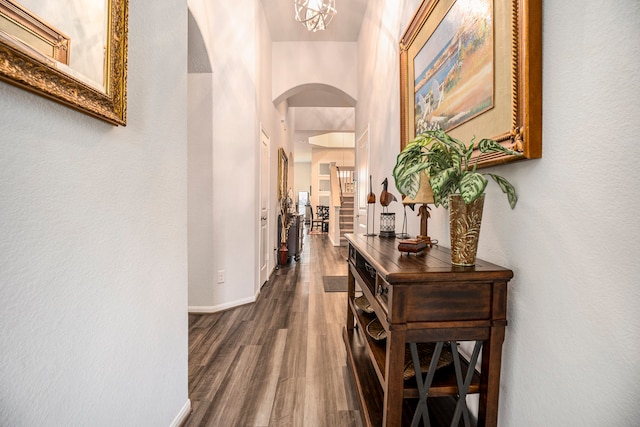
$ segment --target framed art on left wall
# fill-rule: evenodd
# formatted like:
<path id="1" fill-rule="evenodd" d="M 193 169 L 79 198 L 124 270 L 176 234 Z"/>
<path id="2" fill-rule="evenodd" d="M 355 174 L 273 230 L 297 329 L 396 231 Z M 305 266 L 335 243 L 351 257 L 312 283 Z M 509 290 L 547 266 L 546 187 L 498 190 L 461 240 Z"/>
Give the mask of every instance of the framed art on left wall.
<path id="1" fill-rule="evenodd" d="M 279 148 L 278 151 L 278 201 L 287 196 L 288 182 L 288 158 L 283 148 Z"/>

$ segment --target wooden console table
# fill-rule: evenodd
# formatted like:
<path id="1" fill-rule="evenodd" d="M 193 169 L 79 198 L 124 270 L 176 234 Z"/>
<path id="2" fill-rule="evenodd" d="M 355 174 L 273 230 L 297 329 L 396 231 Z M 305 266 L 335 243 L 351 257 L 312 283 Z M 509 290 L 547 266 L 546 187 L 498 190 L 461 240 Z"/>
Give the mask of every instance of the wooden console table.
<path id="1" fill-rule="evenodd" d="M 347 352 L 347 360 L 358 394 L 364 422 L 366 426 L 439 425 L 454 426 L 475 424 L 466 405 L 465 395 L 479 393 L 480 399 L 477 426 L 496 426 L 497 422 L 502 346 L 506 325 L 507 283 L 514 276 L 512 271 L 478 259 L 474 268 L 451 265 L 449 250 L 437 246 L 417 255 L 401 254 L 397 249 L 397 240 L 348 234 L 348 301 L 346 325 L 343 336 Z M 433 362 L 426 374 L 416 367 L 417 374 L 411 379 L 404 379 L 405 365 L 418 357 L 416 343 L 435 343 Z M 377 341 L 367 334 L 366 327 L 372 316 L 359 308 L 354 300 L 362 292 L 386 333 L 386 339 Z M 435 369 L 441 351 L 448 351 L 453 360 L 450 365 Z M 457 345 L 466 341 L 474 348 L 468 359 L 459 354 Z M 480 372 L 472 368 L 480 352 L 482 356 Z"/>

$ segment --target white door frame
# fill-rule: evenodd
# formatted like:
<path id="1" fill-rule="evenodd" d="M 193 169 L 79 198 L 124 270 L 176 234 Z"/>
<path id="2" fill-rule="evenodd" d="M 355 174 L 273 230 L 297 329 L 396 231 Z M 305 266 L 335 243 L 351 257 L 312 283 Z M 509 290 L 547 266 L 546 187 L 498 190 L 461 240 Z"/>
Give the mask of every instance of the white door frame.
<path id="1" fill-rule="evenodd" d="M 258 275 L 258 279 L 255 291 L 256 295 L 269 277 L 270 254 L 269 247 L 269 239 L 270 233 L 269 229 L 270 181 L 270 139 L 264 128 L 260 125 L 260 146 L 259 199 L 258 213 L 259 229 L 259 238 Z"/>
<path id="2" fill-rule="evenodd" d="M 356 208 L 354 220 L 354 234 L 367 234 L 367 202 L 369 174 L 370 155 L 369 144 L 369 123 L 364 131 L 358 138 L 356 144 L 355 156 L 356 160 L 356 176 L 355 189 L 356 193 L 355 202 Z"/>

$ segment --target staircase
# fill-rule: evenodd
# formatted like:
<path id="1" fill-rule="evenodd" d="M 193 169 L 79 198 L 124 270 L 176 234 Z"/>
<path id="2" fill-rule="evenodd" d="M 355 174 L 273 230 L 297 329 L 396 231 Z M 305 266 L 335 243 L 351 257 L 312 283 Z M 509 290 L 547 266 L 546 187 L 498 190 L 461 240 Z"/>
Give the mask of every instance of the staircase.
<path id="1" fill-rule="evenodd" d="M 346 238 L 344 236 L 345 233 L 353 233 L 354 215 L 354 193 L 349 193 L 345 192 L 342 196 L 342 204 L 340 210 L 340 216 L 339 220 L 340 230 L 340 246 L 346 246 L 347 244 Z"/>

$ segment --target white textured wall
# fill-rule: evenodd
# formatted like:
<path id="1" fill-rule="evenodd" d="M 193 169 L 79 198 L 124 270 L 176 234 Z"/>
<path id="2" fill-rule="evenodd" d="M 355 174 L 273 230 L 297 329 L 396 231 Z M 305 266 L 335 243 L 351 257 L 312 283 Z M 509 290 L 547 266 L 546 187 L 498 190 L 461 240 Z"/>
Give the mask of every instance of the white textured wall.
<path id="1" fill-rule="evenodd" d="M 399 66 L 399 57 L 398 42 L 405 28 L 420 3 L 419 0 L 396 2 L 369 2 L 363 23 L 358 44 L 358 91 L 361 95 L 356 108 L 356 139 L 365 133 L 369 127 L 368 136 L 370 141 L 369 154 L 370 163 L 369 172 L 372 177 L 374 193 L 378 194 L 379 184 L 387 177 L 390 182 L 389 190 L 400 200 L 400 196 L 393 182 L 392 172 L 400 145 Z M 417 234 L 419 230 L 419 223 L 414 214 L 408 211 L 409 225 L 408 233 Z M 390 212 L 396 212 L 396 218 L 402 218 L 402 204 L 393 202 L 388 208 Z M 366 186 L 368 192 L 369 184 L 369 180 L 356 184 Z M 402 226 L 402 222 L 397 220 L 398 231 Z M 375 222 L 375 226 L 379 228 L 379 217 Z"/>
<path id="2" fill-rule="evenodd" d="M 355 108 L 351 107 L 295 107 L 295 130 L 298 132 L 309 131 L 310 133 L 317 134 L 323 132 L 334 132 L 338 131 L 349 132 L 353 132 L 355 125 Z"/>
<path id="3" fill-rule="evenodd" d="M 188 298 L 190 307 L 214 305 L 214 289 L 217 279 L 217 274 L 214 270 L 214 243 L 215 237 L 213 228 L 213 193 L 214 189 L 213 172 L 212 112 L 213 106 L 212 73 L 189 73 L 188 78 L 188 234 L 188 250 L 189 278 Z"/>
<path id="4" fill-rule="evenodd" d="M 195 152 L 189 167 L 189 176 L 199 181 L 205 197 L 201 198 L 194 192 L 190 215 L 193 231 L 189 255 L 191 265 L 189 303 L 190 311 L 211 312 L 253 301 L 258 287 L 259 239 L 260 142 L 260 126 L 270 138 L 270 230 L 268 247 L 275 247 L 276 235 L 277 205 L 276 201 L 277 149 L 282 146 L 289 154 L 292 128 L 285 104 L 282 111 L 278 111 L 271 100 L 271 41 L 261 2 L 254 0 L 243 0 L 238 2 L 190 0 L 189 7 L 198 25 L 211 62 L 211 85 L 204 75 L 191 75 L 189 80 L 194 89 L 189 100 L 191 128 L 193 124 L 194 146 L 201 154 Z M 225 283 L 217 283 L 218 270 L 225 270 Z M 204 112 L 200 105 L 206 105 L 211 100 L 211 113 Z M 270 257 L 270 268 L 275 267 L 275 257 Z M 199 159 L 200 155 L 211 156 L 211 164 L 204 158 Z M 211 189 L 211 200 L 207 199 Z"/>
<path id="5" fill-rule="evenodd" d="M 257 249 L 258 236 L 256 232 L 257 216 L 257 181 L 259 153 L 256 148 L 258 143 L 257 88 L 257 71 L 256 0 L 240 0 L 231 5 L 225 0 L 214 0 L 213 7 L 215 12 L 211 17 L 214 34 L 209 35 L 213 41 L 212 59 L 213 73 L 213 179 L 216 184 L 213 197 L 215 270 L 226 270 L 226 282 L 216 287 L 214 292 L 215 306 L 231 301 L 252 301 L 257 279 Z"/>
<path id="6" fill-rule="evenodd" d="M 489 184 L 479 248 L 479 257 L 513 268 L 515 275 L 509 286 L 509 322 L 503 355 L 499 426 L 636 426 L 639 418 L 640 366 L 637 356 L 640 352 L 640 289 L 635 278 L 640 273 L 637 211 L 640 205 L 634 177 L 640 147 L 636 142 L 640 124 L 636 117 L 640 107 L 640 75 L 638 71 L 640 4 L 634 0 L 619 1 L 614 5 L 593 0 L 543 3 L 543 23 L 543 158 L 494 168 L 494 172 L 505 175 L 519 190 L 520 202 L 513 212 L 495 185 Z M 412 15 L 388 5 L 369 5 L 369 22 L 361 34 L 359 74 L 371 89 L 359 98 L 355 133 L 361 134 L 367 122 L 371 123 L 373 176 L 390 176 L 398 146 L 398 94 L 394 88 L 383 92 L 389 81 L 397 78 L 397 52 L 384 33 L 400 34 Z M 448 246 L 447 211 L 437 208 L 430 223 L 430 235 Z M 387 16 L 402 16 L 400 26 L 393 18 L 380 25 L 378 17 L 385 6 Z M 406 1 L 396 8 L 416 9 L 416 1 Z M 410 232 L 417 232 L 418 220 L 410 216 Z M 388 128 L 392 131 L 385 139 L 376 137 Z M 376 56 L 369 54 L 376 44 L 381 48 Z"/>
<path id="7" fill-rule="evenodd" d="M 268 267 L 270 273 L 277 265 L 277 259 L 275 250 L 278 246 L 279 238 L 277 234 L 278 216 L 277 190 L 278 160 L 278 148 L 283 147 L 286 153 L 292 153 L 293 130 L 292 119 L 289 114 L 286 101 L 277 107 L 272 103 L 272 41 L 262 4 L 259 1 L 258 15 L 259 29 L 258 36 L 259 40 L 258 61 L 258 90 L 259 120 L 264 132 L 269 136 L 270 150 L 270 157 L 268 195 L 269 204 L 268 248 L 272 249 L 269 254 Z M 295 185 L 295 178 L 293 172 L 294 159 L 290 155 L 289 162 L 290 172 L 288 181 L 290 186 Z M 259 173 L 256 177 L 256 188 L 260 190 Z M 256 152 L 260 153 L 260 143 L 257 139 Z M 256 207 L 260 204 L 257 192 L 256 194 Z M 257 219 L 260 212 L 256 212 Z M 259 260 L 259 253 L 255 256 Z M 256 171 L 260 170 L 258 165 Z"/>
<path id="8" fill-rule="evenodd" d="M 308 84 L 325 84 L 341 90 L 354 99 L 358 99 L 358 77 L 356 73 L 357 61 L 357 43 L 353 42 L 274 42 L 272 47 L 273 69 L 273 84 L 272 89 L 273 99 L 276 99 L 284 93 L 295 87 Z"/>
<path id="9" fill-rule="evenodd" d="M 143 0 L 130 3 L 128 87 L 128 126 L 115 127 L 0 81 L 0 343 L 0 426 L 169 426 L 187 402 L 187 382 L 186 101 L 186 3 L 175 0 L 160 3 Z"/>
<path id="10" fill-rule="evenodd" d="M 309 192 L 311 184 L 311 162 L 296 162 L 294 166 L 294 170 L 296 186 L 295 188 L 294 195 L 297 202 L 297 193 L 304 191 Z"/>

